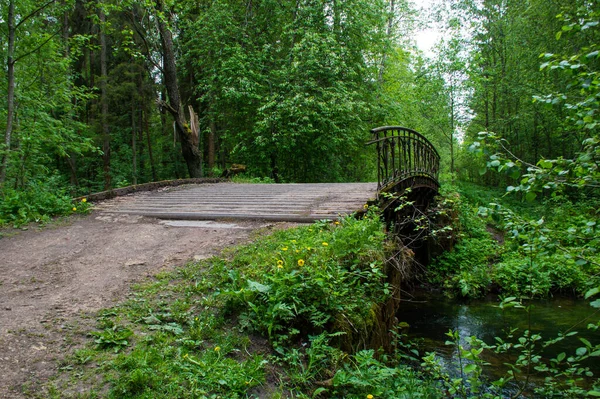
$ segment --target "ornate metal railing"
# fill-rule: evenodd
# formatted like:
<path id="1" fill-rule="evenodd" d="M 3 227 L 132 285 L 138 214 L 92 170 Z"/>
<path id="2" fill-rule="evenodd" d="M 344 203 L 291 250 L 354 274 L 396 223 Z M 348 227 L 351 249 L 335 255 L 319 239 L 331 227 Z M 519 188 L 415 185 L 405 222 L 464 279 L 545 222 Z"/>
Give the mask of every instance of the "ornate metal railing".
<path id="1" fill-rule="evenodd" d="M 410 187 L 425 187 L 437 192 L 439 188 L 438 180 L 440 156 L 432 144 L 422 135 L 414 130 L 398 126 L 385 126 L 372 129 L 374 139 L 366 144 L 376 146 L 378 157 L 377 165 L 378 175 L 378 192 L 401 192 Z"/>

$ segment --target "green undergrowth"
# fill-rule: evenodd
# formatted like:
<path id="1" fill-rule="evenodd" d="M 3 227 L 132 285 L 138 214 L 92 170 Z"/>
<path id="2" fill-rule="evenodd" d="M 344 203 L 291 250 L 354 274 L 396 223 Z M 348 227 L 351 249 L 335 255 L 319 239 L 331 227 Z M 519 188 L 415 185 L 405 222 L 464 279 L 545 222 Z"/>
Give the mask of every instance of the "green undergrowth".
<path id="1" fill-rule="evenodd" d="M 443 287 L 449 295 L 474 298 L 490 293 L 522 297 L 545 297 L 559 293 L 580 296 L 600 283 L 600 238 L 597 223 L 600 223 L 600 201 L 596 199 L 579 200 L 575 203 L 565 196 L 550 197 L 534 203 L 523 202 L 513 196 L 467 184 L 456 186 L 445 185 L 447 206 L 457 214 L 452 224 L 453 233 L 458 239 L 453 249 L 436 258 L 427 272 L 429 282 Z"/>
<path id="2" fill-rule="evenodd" d="M 0 189 L 0 227 L 8 226 L 19 227 L 29 223 L 35 223 L 44 224 L 50 222 L 53 217 L 70 215 L 74 213 L 85 213 L 89 210 L 90 206 L 86 201 L 77 203 L 73 203 L 72 199 L 61 186 L 59 180 L 55 177 L 50 177 L 45 181 L 29 181 L 26 186 L 18 190 L 7 187 Z"/>
<path id="3" fill-rule="evenodd" d="M 356 344 L 375 322 L 374 312 L 391 295 L 383 271 L 385 255 L 383 227 L 376 212 L 371 211 L 361 220 L 349 217 L 335 223 L 323 222 L 287 230 L 261 232 L 255 242 L 229 251 L 218 257 L 189 264 L 173 272 L 161 274 L 137 288 L 126 302 L 98 314 L 97 329 L 88 336 L 89 345 L 71 355 L 62 368 L 65 372 L 49 389 L 50 397 L 105 398 L 368 398 L 437 398 L 435 383 L 422 378 L 416 370 L 400 364 L 398 356 L 387 356 Z M 355 346 L 355 354 L 339 350 L 343 343 Z"/>

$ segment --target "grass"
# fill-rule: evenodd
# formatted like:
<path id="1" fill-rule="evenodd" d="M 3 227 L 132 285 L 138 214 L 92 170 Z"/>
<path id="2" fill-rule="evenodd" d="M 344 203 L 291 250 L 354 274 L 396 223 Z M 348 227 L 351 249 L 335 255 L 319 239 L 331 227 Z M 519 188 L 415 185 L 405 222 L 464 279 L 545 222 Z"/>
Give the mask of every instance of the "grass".
<path id="1" fill-rule="evenodd" d="M 399 363 L 396 357 L 383 357 L 374 350 L 361 350 L 356 345 L 376 321 L 373 315 L 389 295 L 384 268 L 384 234 L 377 213 L 374 209 L 361 220 L 349 217 L 338 222 L 319 222 L 312 225 L 277 232 L 208 260 L 190 263 L 174 272 L 162 273 L 138 287 L 129 299 L 115 307 L 98 312 L 96 330 L 89 334 L 87 346 L 72 353 L 62 366 L 62 376 L 48 387 L 48 398 L 289 398 L 331 397 L 364 398 L 436 397 L 434 385 L 420 378 L 418 372 Z M 339 347 L 354 347 L 353 351 L 345 352 Z"/>

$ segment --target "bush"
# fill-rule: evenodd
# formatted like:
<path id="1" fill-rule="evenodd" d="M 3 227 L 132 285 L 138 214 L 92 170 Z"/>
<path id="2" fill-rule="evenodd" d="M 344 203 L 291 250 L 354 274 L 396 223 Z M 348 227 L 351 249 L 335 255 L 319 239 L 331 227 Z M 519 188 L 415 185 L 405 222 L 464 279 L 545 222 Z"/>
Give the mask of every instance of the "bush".
<path id="1" fill-rule="evenodd" d="M 485 293 L 492 281 L 490 277 L 491 266 L 502 250 L 487 231 L 485 220 L 477 216 L 477 212 L 464 195 L 452 195 L 453 200 L 450 204 L 457 216 L 452 222 L 453 235 L 459 239 L 452 249 L 435 258 L 427 270 L 427 280 L 431 283 L 443 286 L 452 295 L 457 295 L 465 297 L 478 297 Z M 475 190 L 471 189 L 472 195 Z M 457 187 L 452 190 L 459 190 Z"/>
<path id="2" fill-rule="evenodd" d="M 373 308 L 383 301 L 389 293 L 385 283 L 383 248 L 384 236 L 379 218 L 372 212 L 361 221 L 350 217 L 334 223 L 324 222 L 309 226 L 277 233 L 255 245 L 243 249 L 238 253 L 230 275 L 229 287 L 221 293 L 227 297 L 229 311 L 239 312 L 239 319 L 243 328 L 263 334 L 277 347 L 299 335 L 304 337 L 333 330 L 333 326 L 350 325 L 360 331 L 366 329 L 366 324 L 373 322 Z"/>
<path id="3" fill-rule="evenodd" d="M 343 369 L 338 371 L 332 381 L 333 387 L 332 398 L 357 398 L 406 399 L 427 398 L 436 399 L 440 397 L 440 391 L 436 384 L 425 379 L 415 371 L 408 366 L 400 365 L 393 367 L 386 365 L 386 357 L 381 361 L 376 359 L 374 350 L 365 350 L 357 353 L 345 364 Z"/>
<path id="4" fill-rule="evenodd" d="M 17 227 L 30 222 L 44 223 L 49 221 L 52 216 L 68 214 L 74 211 L 70 196 L 67 195 L 64 189 L 59 188 L 61 185 L 57 178 L 51 178 L 46 182 L 34 181 L 30 181 L 24 189 L 20 190 L 16 190 L 9 188 L 5 188 L 2 193 L 2 202 L 0 202 L 0 225 L 7 224 L 11 224 Z"/>

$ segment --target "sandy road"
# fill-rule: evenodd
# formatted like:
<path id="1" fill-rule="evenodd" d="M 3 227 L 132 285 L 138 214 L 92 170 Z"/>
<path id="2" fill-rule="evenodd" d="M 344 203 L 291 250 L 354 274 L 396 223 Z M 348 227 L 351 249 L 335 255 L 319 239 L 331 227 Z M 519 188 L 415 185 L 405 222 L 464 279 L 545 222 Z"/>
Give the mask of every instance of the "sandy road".
<path id="1" fill-rule="evenodd" d="M 95 325 L 94 312 L 125 298 L 132 283 L 148 277 L 161 270 L 170 269 L 191 259 L 209 257 L 218 253 L 224 248 L 247 241 L 254 230 L 266 227 L 265 223 L 250 221 L 232 224 L 205 222 L 196 227 L 178 227 L 166 225 L 156 220 L 139 216 L 117 215 L 96 212 L 88 216 L 71 218 L 68 222 L 41 229 L 35 228 L 0 238 L 0 398 L 44 397 L 41 387 L 57 370 L 63 357 L 84 341 L 86 332 Z"/>

